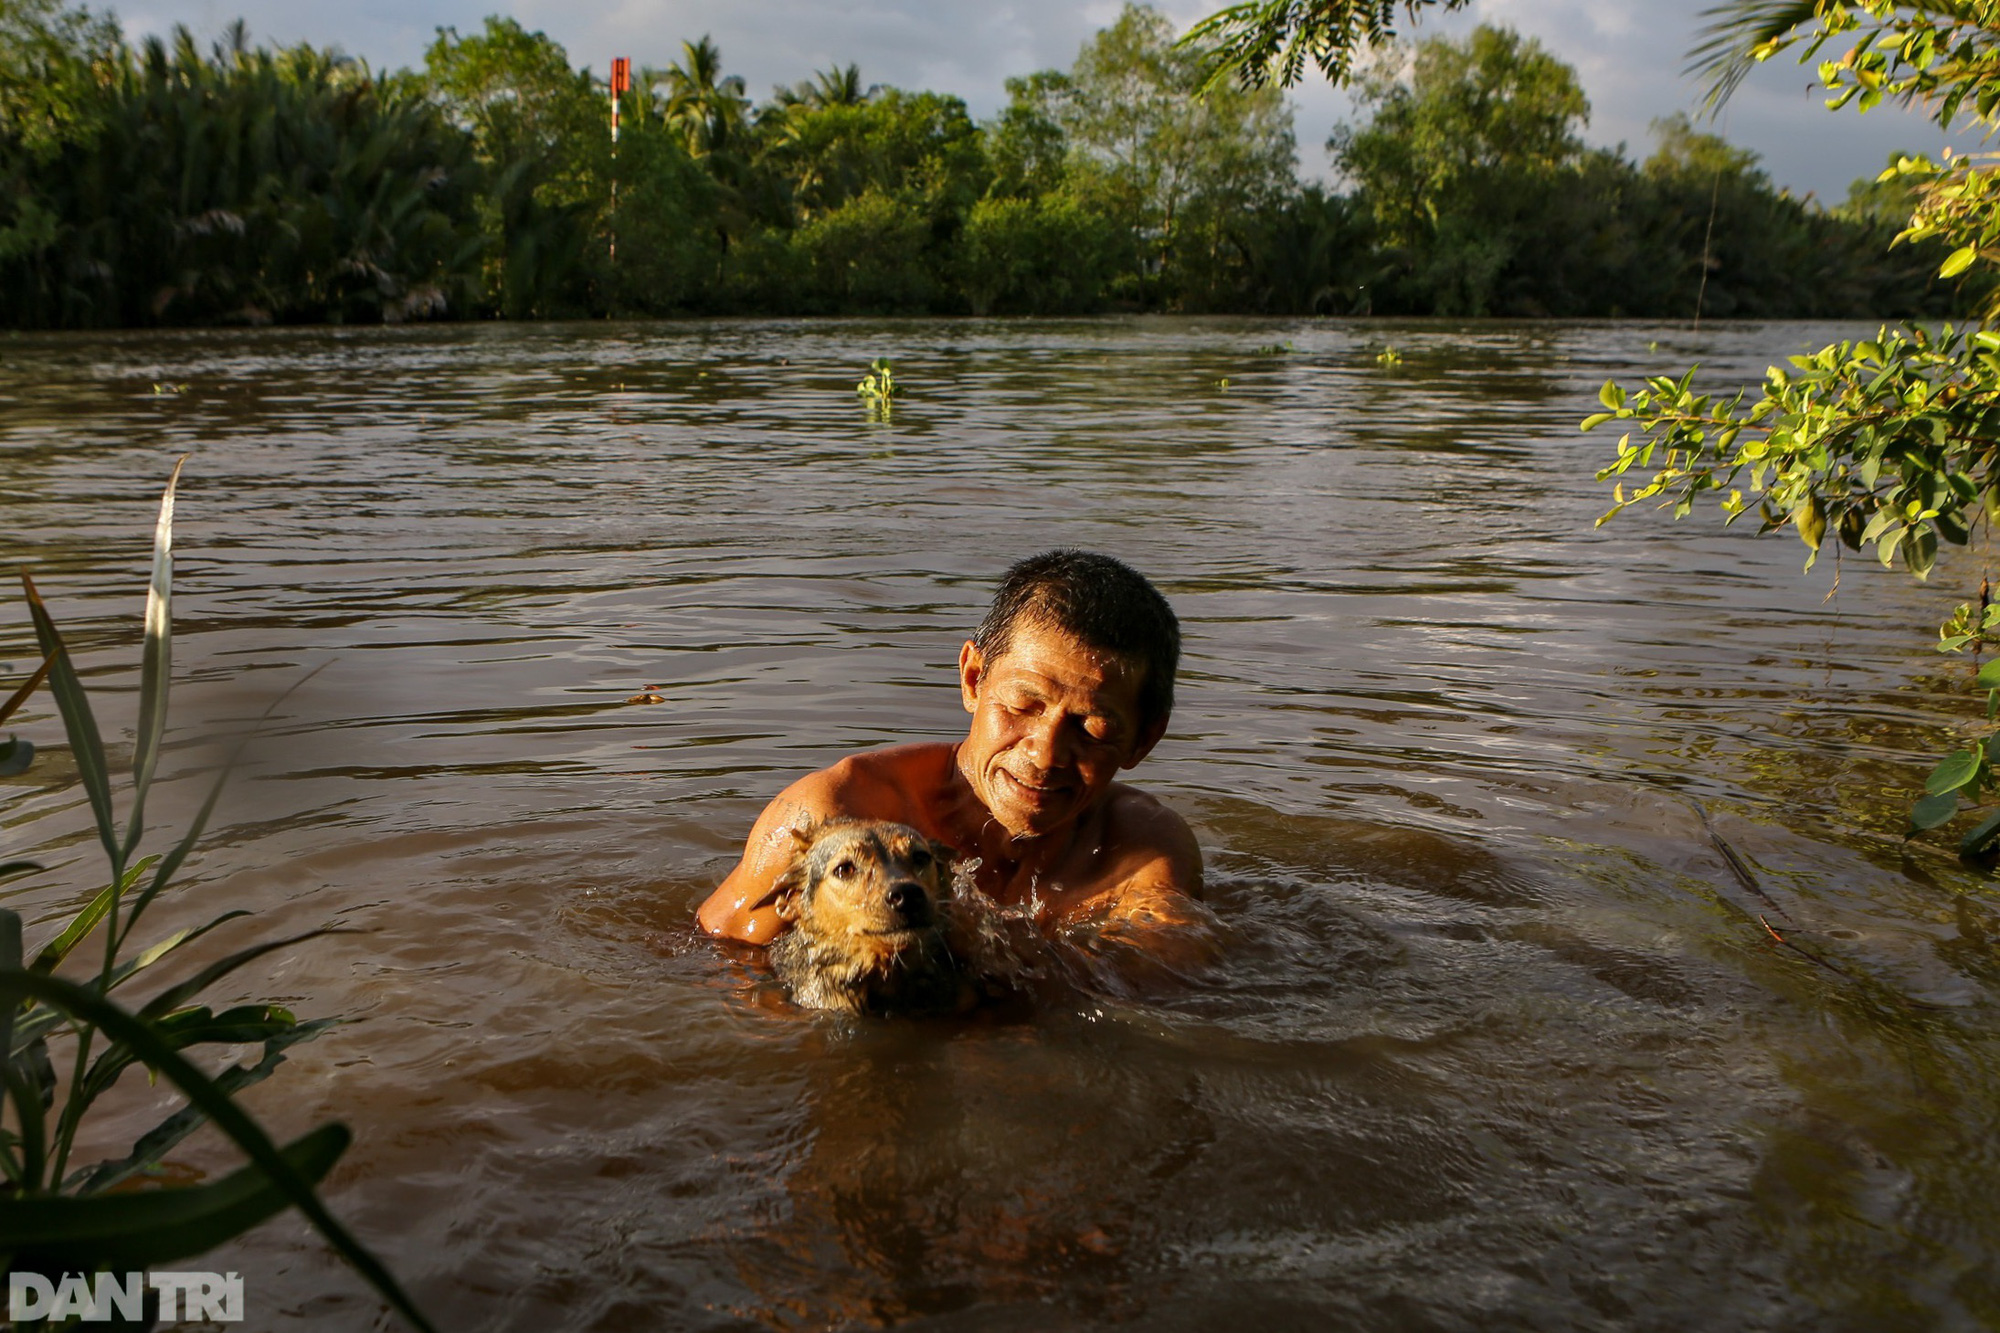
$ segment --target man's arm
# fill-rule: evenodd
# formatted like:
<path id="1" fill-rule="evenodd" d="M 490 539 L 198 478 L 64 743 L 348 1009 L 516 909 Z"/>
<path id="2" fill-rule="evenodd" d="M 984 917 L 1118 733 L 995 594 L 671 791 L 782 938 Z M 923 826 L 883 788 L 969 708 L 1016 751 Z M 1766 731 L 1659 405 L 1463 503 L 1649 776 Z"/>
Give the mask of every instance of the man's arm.
<path id="1" fill-rule="evenodd" d="M 1144 793 L 1125 788 L 1111 811 L 1106 841 L 1127 849 L 1103 869 L 1099 888 L 1062 909 L 1042 944 L 1065 973 L 1111 991 L 1143 992 L 1169 986 L 1215 963 L 1220 951 L 1213 914 L 1200 901 L 1203 861 L 1193 833 L 1174 811 Z"/>
<path id="2" fill-rule="evenodd" d="M 1203 868 L 1198 842 L 1184 821 L 1168 807 L 1150 798 L 1143 798 L 1127 811 L 1129 826 L 1121 831 L 1139 849 L 1118 869 L 1115 884 L 1091 914 L 1096 942 L 1124 947 L 1116 950 L 1181 973 L 1198 970 L 1214 962 L 1219 951 L 1214 915 L 1200 902 Z"/>
<path id="3" fill-rule="evenodd" d="M 697 922 L 711 935 L 757 945 L 769 944 L 785 928 L 772 901 L 777 880 L 794 860 L 798 847 L 792 830 L 809 826 L 833 811 L 828 773 L 819 771 L 793 782 L 766 807 L 750 831 L 742 859 L 698 910 Z"/>

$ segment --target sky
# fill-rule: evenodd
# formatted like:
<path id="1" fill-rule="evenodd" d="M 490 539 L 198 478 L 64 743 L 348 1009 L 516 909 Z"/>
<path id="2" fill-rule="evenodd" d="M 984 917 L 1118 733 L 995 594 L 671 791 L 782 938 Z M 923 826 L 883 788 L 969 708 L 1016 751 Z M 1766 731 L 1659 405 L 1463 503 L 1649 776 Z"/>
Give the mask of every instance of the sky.
<path id="1" fill-rule="evenodd" d="M 755 98 L 835 65 L 858 62 L 865 82 L 956 93 L 982 118 L 1005 103 L 1004 79 L 1042 68 L 1068 68 L 1089 36 L 1118 16 L 1119 0 L 870 0 L 451 0 L 347 0 L 306 4 L 290 0 L 99 0 L 92 8 L 113 10 L 134 39 L 184 25 L 209 40 L 240 16 L 255 40 L 335 46 L 380 68 L 416 66 L 441 25 L 475 32 L 487 14 L 502 13 L 564 45 L 573 64 L 605 73 L 613 56 L 630 56 L 636 66 L 663 66 L 678 57 L 681 41 L 710 34 L 721 49 L 727 71 L 743 75 Z M 1652 150 L 1651 121 L 1698 107 L 1698 86 L 1682 72 L 1707 0 L 1474 0 L 1467 10 L 1448 16 L 1426 15 L 1410 34 L 1462 33 L 1481 21 L 1512 26 L 1575 67 L 1593 108 L 1585 138 L 1642 159 Z M 1877 173 L 1893 150 L 1935 150 L 1944 139 L 1919 116 L 1884 105 L 1865 115 L 1829 112 L 1809 89 L 1810 73 L 1786 54 L 1754 73 L 1712 128 L 1757 153 L 1776 184 L 1836 204 L 1856 177 Z M 1350 100 L 1320 79 L 1292 90 L 1302 175 L 1331 178 L 1324 142 L 1336 123 L 1355 117 Z M 1224 2 L 1162 0 L 1156 5 L 1183 29 Z"/>

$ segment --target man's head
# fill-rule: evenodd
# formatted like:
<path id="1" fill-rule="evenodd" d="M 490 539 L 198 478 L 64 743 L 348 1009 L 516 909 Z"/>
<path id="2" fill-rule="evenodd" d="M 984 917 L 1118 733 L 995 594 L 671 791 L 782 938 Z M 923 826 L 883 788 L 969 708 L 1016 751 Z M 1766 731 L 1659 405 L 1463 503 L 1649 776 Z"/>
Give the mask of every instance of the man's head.
<path id="1" fill-rule="evenodd" d="M 1088 647 L 1120 658 L 1139 672 L 1141 723 L 1163 722 L 1171 712 L 1180 645 L 1179 622 L 1167 601 L 1145 577 L 1115 558 L 1087 551 L 1061 548 L 1019 561 L 1006 571 L 973 641 L 988 663 L 1004 657 L 1022 623 L 1061 631 Z"/>
<path id="2" fill-rule="evenodd" d="M 1040 836 L 1075 820 L 1099 802 L 1119 770 L 1139 763 L 1164 734 L 1171 710 L 1179 647 L 1178 621 L 1163 597 L 1140 574 L 1108 556 L 1059 549 L 1021 562 L 1006 572 L 985 621 L 960 653 L 962 698 L 973 722 L 959 753 L 959 767 L 994 818 L 1017 837 Z"/>

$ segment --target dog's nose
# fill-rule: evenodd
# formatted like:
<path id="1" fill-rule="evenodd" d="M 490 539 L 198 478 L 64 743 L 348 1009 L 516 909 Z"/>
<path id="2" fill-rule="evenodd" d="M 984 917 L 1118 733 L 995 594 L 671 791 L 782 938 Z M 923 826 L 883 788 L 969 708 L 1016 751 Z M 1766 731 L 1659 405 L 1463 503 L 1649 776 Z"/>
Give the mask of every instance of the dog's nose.
<path id="1" fill-rule="evenodd" d="M 913 881 L 905 881 L 891 884 L 886 892 L 886 901 L 891 910 L 907 920 L 919 920 L 927 915 L 927 898 L 921 885 Z"/>

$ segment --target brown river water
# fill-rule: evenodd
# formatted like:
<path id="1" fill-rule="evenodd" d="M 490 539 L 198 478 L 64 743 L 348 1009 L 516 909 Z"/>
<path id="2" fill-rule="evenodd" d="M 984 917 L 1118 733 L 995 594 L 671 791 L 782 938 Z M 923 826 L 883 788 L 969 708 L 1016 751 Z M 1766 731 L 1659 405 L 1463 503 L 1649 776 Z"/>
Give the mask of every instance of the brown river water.
<path id="1" fill-rule="evenodd" d="M 202 849 L 145 934 L 254 908 L 214 949 L 334 922 L 353 927 L 233 976 L 213 994 L 348 1018 L 247 1096 L 281 1136 L 339 1117 L 358 1135 L 326 1194 L 445 1329 L 1433 1330 L 1970 1329 L 2000 1326 L 2000 898 L 1939 841 L 1901 843 L 1903 803 L 1975 700 L 1967 666 L 1929 651 L 1937 621 L 1981 573 L 1957 551 L 1928 588 L 1860 561 L 1803 574 L 1797 539 L 1636 511 L 1598 529 L 1611 436 L 1576 431 L 1601 382 L 1700 362 L 1719 385 L 1850 328 L 1104 320 L 1067 322 L 737 323 L 232 332 L 0 339 L 0 551 L 33 574 L 71 634 L 106 727 L 130 751 L 146 550 L 159 487 L 182 452 L 174 719 L 155 816 L 168 829 L 191 817 L 219 747 L 315 668 L 258 732 Z M 1006 562 L 1057 544 L 1108 550 L 1154 576 L 1182 614 L 1188 644 L 1172 733 L 1133 777 L 1186 815 L 1200 836 L 1226 957 L 1200 985 L 1143 999 L 1078 996 L 1003 1019 L 833 1021 L 777 1003 L 753 952 L 723 952 L 690 926 L 762 804 L 790 778 L 860 746 L 961 734 L 953 658 Z M 15 722 L 45 753 L 0 790 L 0 853 L 38 855 L 50 872 L 0 887 L 37 942 L 104 873 L 46 695 Z M 200 1261 L 245 1275 L 246 1329 L 386 1329 L 383 1304 L 293 1216 Z M 171 1100 L 132 1075 L 82 1158 L 118 1151 Z M 910 389 L 890 421 L 871 420 L 852 384 L 882 354 Z M 25 608 L 0 591 L 0 682 L 31 664 Z M 234 1164 L 220 1140 L 193 1139 L 174 1155 L 184 1177 Z"/>

